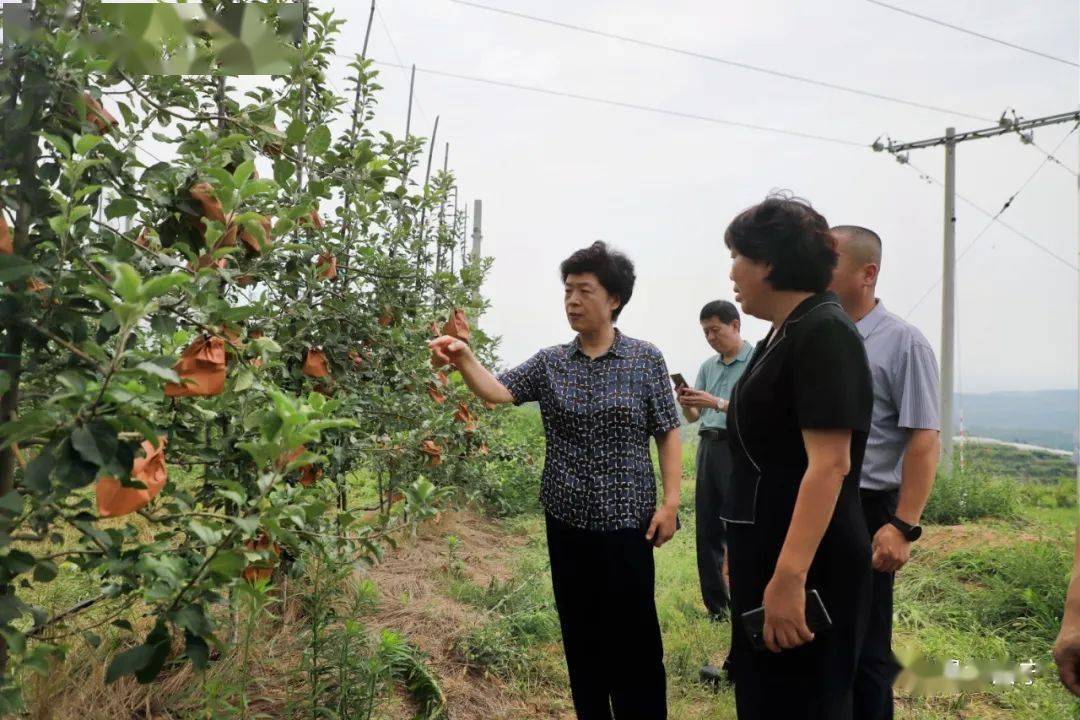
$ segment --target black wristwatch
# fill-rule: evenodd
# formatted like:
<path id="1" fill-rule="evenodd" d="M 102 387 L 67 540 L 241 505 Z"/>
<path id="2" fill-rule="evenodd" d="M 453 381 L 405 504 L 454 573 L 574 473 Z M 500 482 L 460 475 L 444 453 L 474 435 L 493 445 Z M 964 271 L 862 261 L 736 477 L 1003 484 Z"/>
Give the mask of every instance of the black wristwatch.
<path id="1" fill-rule="evenodd" d="M 894 515 L 887 522 L 897 528 L 908 542 L 913 542 L 919 539 L 922 534 L 922 527 L 917 525 L 911 525 L 900 519 Z"/>

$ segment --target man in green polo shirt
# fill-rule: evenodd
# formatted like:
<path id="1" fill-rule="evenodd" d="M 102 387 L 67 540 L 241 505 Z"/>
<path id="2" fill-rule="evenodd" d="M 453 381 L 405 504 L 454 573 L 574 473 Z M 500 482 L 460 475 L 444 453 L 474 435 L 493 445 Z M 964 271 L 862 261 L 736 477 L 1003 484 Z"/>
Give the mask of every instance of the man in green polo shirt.
<path id="1" fill-rule="evenodd" d="M 725 526 L 719 515 L 721 499 L 730 480 L 732 463 L 727 434 L 727 408 L 732 389 L 744 371 L 754 348 L 740 336 L 740 314 L 732 302 L 718 300 L 707 303 L 700 313 L 700 322 L 708 344 L 717 354 L 703 361 L 693 388 L 681 388 L 678 393 L 678 401 L 688 422 L 700 421 L 695 490 L 697 563 L 702 597 L 709 616 L 715 620 L 723 620 L 729 612 L 729 591 L 723 573 L 725 550 Z M 716 670 L 710 665 L 702 669 L 703 679 L 716 680 Z M 730 657 L 724 667 L 730 668 Z"/>

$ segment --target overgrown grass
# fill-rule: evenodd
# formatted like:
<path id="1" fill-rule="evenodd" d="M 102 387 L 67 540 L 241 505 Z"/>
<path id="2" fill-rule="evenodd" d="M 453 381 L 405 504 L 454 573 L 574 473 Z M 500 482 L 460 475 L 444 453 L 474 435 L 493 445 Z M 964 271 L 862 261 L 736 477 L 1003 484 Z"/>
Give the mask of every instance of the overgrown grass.
<path id="1" fill-rule="evenodd" d="M 513 577 L 504 581 L 493 578 L 487 585 L 481 586 L 461 574 L 450 573 L 447 579 L 446 592 L 451 598 L 486 611 L 487 621 L 456 638 L 453 643 L 454 654 L 476 672 L 487 673 L 516 682 L 526 692 L 556 682 L 552 668 L 553 649 L 561 639 L 558 619 L 550 589 L 550 572 L 540 544 L 533 542 L 530 550 L 521 557 Z M 522 521 L 530 524 L 535 521 L 535 515 Z"/>
<path id="2" fill-rule="evenodd" d="M 939 474 L 923 515 L 923 522 L 930 524 L 956 524 L 983 518 L 1014 518 L 1019 511 L 1020 489 L 1015 478 L 992 475 L 982 471 L 969 469 L 951 474 Z"/>

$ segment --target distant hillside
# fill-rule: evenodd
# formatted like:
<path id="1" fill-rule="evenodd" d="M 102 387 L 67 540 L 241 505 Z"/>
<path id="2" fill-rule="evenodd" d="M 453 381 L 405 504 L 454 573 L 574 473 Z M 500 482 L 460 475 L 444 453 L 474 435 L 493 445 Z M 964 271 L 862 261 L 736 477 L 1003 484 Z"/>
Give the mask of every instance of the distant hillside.
<path id="1" fill-rule="evenodd" d="M 1068 456 L 1054 454 L 1047 451 L 1022 449 L 1004 445 L 972 443 L 964 447 L 966 467 L 992 475 L 1013 477 L 1020 480 L 1045 484 L 1056 484 L 1062 482 L 1075 482 L 1076 466 Z"/>
<path id="2" fill-rule="evenodd" d="M 969 435 L 1072 451 L 1076 448 L 1077 408 L 1077 392 L 1072 389 L 1026 392 L 1004 392 L 958 396 L 957 415 L 957 430 L 959 430 L 959 409 L 963 408 L 965 432 Z"/>

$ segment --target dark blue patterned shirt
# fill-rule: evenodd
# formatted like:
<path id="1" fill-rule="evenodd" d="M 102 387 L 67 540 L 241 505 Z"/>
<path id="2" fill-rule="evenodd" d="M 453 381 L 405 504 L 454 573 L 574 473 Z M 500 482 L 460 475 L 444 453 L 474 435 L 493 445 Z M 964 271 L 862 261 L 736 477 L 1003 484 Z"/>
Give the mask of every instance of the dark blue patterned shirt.
<path id="1" fill-rule="evenodd" d="M 593 360 L 581 351 L 579 338 L 567 344 L 545 348 L 519 366 L 501 374 L 498 379 L 510 391 L 516 404 L 539 401 L 547 443 L 540 499 L 546 510 L 557 519 L 579 528 L 600 531 L 644 527 L 656 509 L 656 481 L 649 452 L 649 438 L 680 426 L 666 364 L 660 351 L 650 343 L 626 337 L 616 330 L 615 341 L 607 353 Z"/>

